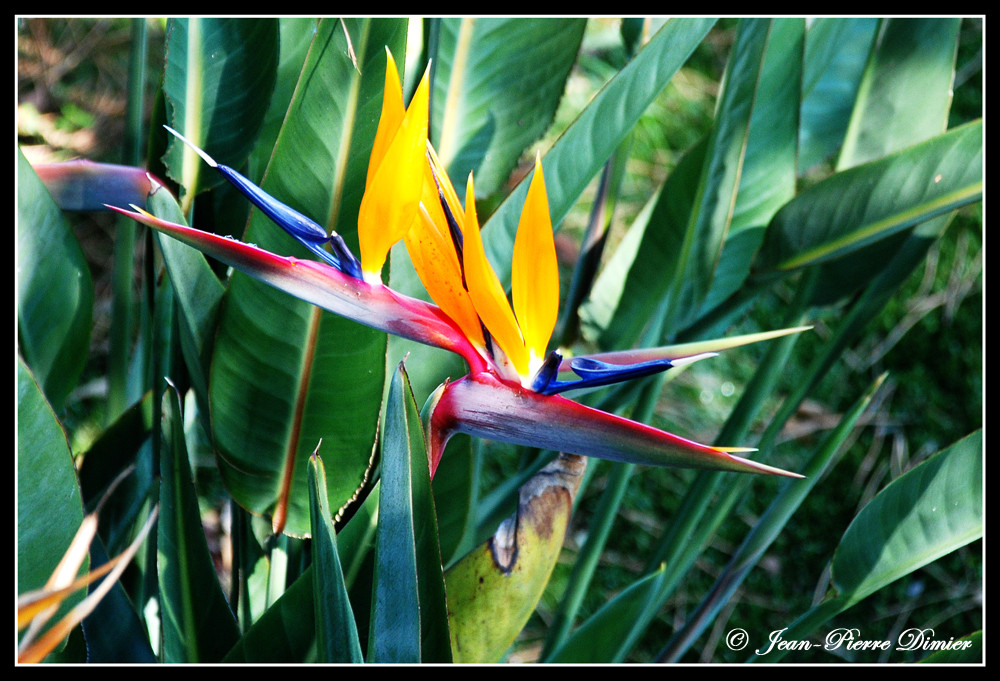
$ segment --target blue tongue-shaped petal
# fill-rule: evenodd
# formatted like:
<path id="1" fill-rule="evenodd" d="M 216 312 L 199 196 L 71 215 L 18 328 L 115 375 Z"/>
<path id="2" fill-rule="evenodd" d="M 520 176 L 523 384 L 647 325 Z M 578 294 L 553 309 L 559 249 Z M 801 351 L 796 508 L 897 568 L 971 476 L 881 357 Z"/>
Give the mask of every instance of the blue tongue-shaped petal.
<path id="1" fill-rule="evenodd" d="M 548 359 L 536 378 L 534 387 L 537 392 L 551 395 L 568 390 L 605 386 L 658 373 L 674 367 L 682 366 L 707 357 L 714 356 L 718 353 L 702 353 L 694 356 L 669 359 L 665 358 L 630 364 L 614 364 L 587 357 L 574 358 L 569 361 L 570 367 L 580 378 L 576 380 L 564 381 L 555 380 L 555 371 L 544 371 L 550 364 Z M 551 360 L 556 353 L 551 353 L 549 359 Z"/>
<path id="2" fill-rule="evenodd" d="M 242 193 L 269 218 L 288 232 L 307 248 L 328 263 L 346 274 L 361 279 L 362 275 L 360 263 L 349 249 L 338 233 L 328 235 L 323 227 L 311 219 L 263 191 L 248 179 L 230 167 L 219 163 L 179 133 L 168 126 L 163 126 L 191 148 L 211 167 L 215 169 Z M 329 241 L 335 253 L 332 254 L 323 248 L 323 244 Z"/>

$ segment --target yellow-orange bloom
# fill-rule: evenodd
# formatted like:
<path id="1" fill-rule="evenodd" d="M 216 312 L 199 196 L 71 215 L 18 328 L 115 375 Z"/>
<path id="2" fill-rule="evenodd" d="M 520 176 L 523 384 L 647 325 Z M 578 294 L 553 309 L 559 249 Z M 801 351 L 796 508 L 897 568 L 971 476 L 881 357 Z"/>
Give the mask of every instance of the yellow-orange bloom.
<path id="1" fill-rule="evenodd" d="M 547 346 L 556 322 L 559 294 L 558 271 L 553 236 L 541 162 L 536 160 L 535 169 L 517 231 L 512 266 L 513 310 L 503 288 L 485 255 L 477 220 L 470 179 L 466 202 L 464 262 L 469 291 L 480 318 L 513 366 L 523 385 L 527 385 L 544 360 Z"/>
<path id="2" fill-rule="evenodd" d="M 472 175 L 468 177 L 464 209 L 452 184 L 427 139 L 428 86 L 426 73 L 408 108 L 404 108 L 398 72 L 392 56 L 388 53 L 382 111 L 369 165 L 366 188 L 359 216 L 361 267 L 367 281 L 377 281 L 391 245 L 403 238 L 414 268 L 432 299 L 456 324 L 489 364 L 506 377 L 527 385 L 544 360 L 558 312 L 558 272 L 551 222 L 541 164 L 537 159 L 515 240 L 512 275 L 513 309 L 484 252 L 475 205 Z"/>
<path id="3" fill-rule="evenodd" d="M 382 112 L 369 164 L 365 191 L 359 211 L 358 226 L 362 269 L 366 279 L 377 280 L 390 248 L 407 233 L 418 213 L 425 176 L 429 93 L 428 76 L 425 72 L 409 108 L 404 110 L 400 80 L 394 60 L 388 51 Z"/>

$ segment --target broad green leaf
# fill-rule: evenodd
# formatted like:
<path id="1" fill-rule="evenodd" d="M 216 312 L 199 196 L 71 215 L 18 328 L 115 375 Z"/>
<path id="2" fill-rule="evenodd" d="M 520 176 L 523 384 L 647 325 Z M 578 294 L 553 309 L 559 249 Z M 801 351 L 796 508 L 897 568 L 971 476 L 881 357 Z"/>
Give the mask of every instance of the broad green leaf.
<path id="1" fill-rule="evenodd" d="M 430 486 L 430 474 L 422 423 L 404 369 L 401 363 L 393 375 L 386 404 L 385 429 L 383 446 L 371 621 L 368 643 L 368 662 L 451 662 L 444 584 L 433 499 Z"/>
<path id="2" fill-rule="evenodd" d="M 888 485 L 859 513 L 845 533 L 832 562 L 833 584 L 843 598 L 852 604 L 901 577 L 982 536 L 983 530 L 983 436 L 977 431 L 935 455 Z"/>
<path id="3" fill-rule="evenodd" d="M 338 473 L 327 478 L 331 507 L 342 508 L 365 481 L 373 450 L 384 381 L 385 336 L 302 302 L 245 275 L 233 273 L 220 318 L 211 373 L 211 404 L 220 469 L 233 498 L 254 514 L 271 513 L 276 527 L 299 537 L 309 531 L 307 459 L 322 438 L 327 466 Z M 344 236 L 356 248 L 356 219 L 382 100 L 386 44 L 396 54 L 403 54 L 405 20 L 345 20 L 359 64 L 357 70 L 348 54 L 344 26 L 337 19 L 320 22 L 263 184 L 265 191 Z M 243 239 L 275 253 L 305 258 L 309 252 L 255 210 Z"/>
<path id="4" fill-rule="evenodd" d="M 754 251 L 763 237 L 763 229 L 778 209 L 796 194 L 797 111 L 800 104 L 800 91 L 796 85 L 802 79 L 803 21 L 796 19 L 778 19 L 771 21 L 754 91 L 744 156 L 738 171 L 738 184 L 735 188 L 728 231 L 712 277 L 711 285 L 702 304 L 703 309 L 711 308 L 740 288 L 748 275 Z"/>
<path id="5" fill-rule="evenodd" d="M 983 181 L 982 154 L 982 121 L 977 121 L 959 127 L 925 142 L 878 160 L 840 172 L 802 192 L 780 210 L 771 222 L 754 266 L 755 274 L 767 275 L 825 262 L 850 254 L 867 245 L 908 229 L 920 223 L 981 198 Z"/>
<path id="6" fill-rule="evenodd" d="M 832 156 L 841 147 L 851 115 L 857 91 L 879 23 L 878 19 L 869 17 L 857 18 L 833 17 L 812 20 L 808 25 L 805 42 L 798 163 L 801 172 Z"/>
<path id="7" fill-rule="evenodd" d="M 523 151 L 541 136 L 551 123 L 581 42 L 586 20 L 578 18 L 501 18 L 480 17 L 431 20 L 437 23 L 435 50 L 430 54 L 433 77 L 430 138 L 456 186 L 474 171 L 477 196 L 488 197 L 503 186 Z"/>
<path id="8" fill-rule="evenodd" d="M 652 320 L 659 319 L 652 312 L 661 306 L 671 282 L 670 274 L 677 268 L 679 253 L 677 246 L 692 210 L 707 146 L 707 138 L 703 138 L 683 156 L 660 190 L 644 208 L 603 269 L 580 312 L 582 335 L 606 349 L 631 347 L 636 343 Z"/>
<path id="9" fill-rule="evenodd" d="M 560 552 L 572 509 L 573 498 L 579 486 L 586 464 L 585 457 L 563 454 L 522 486 L 516 513 L 501 523 L 492 537 L 453 565 L 446 574 L 452 653 L 456 662 L 489 663 L 498 661 L 527 622 L 543 593 Z"/>
<path id="10" fill-rule="evenodd" d="M 167 104 L 169 125 L 224 164 L 235 167 L 242 166 L 260 129 L 274 87 L 278 55 L 278 28 L 276 19 L 212 18 L 170 18 L 167 29 L 166 59 L 163 88 Z M 205 173 L 204 165 L 195 153 L 176 139 L 169 142 L 165 162 L 169 176 L 184 187 L 183 208 L 187 214 L 196 193 L 211 186 L 221 184 L 222 180 L 214 174 Z"/>
<path id="11" fill-rule="evenodd" d="M 666 86 L 715 23 L 713 19 L 675 18 L 666 22 L 663 26 L 624 68 L 602 89 L 544 157 L 546 186 L 553 225 L 557 226 L 590 182 L 642 115 L 648 106 Z M 522 182 L 501 205 L 483 227 L 484 248 L 501 281 L 509 280 L 513 242 L 528 185 Z"/>
<path id="12" fill-rule="evenodd" d="M 866 68 L 838 164 L 839 169 L 852 167 L 927 140 L 945 131 L 952 97 L 959 19 L 887 19 Z M 825 285 L 818 288 L 813 303 L 828 304 L 853 293 L 873 276 L 898 248 L 905 235 L 900 234 L 867 246 L 849 256 L 825 265 L 820 276 Z M 945 214 L 935 219 L 947 222 L 951 215 Z"/>
<path id="13" fill-rule="evenodd" d="M 861 80 L 852 116 L 837 166 L 841 169 L 874 160 L 945 132 L 951 102 L 955 56 L 960 18 L 894 18 L 886 21 Z"/>
<path id="14" fill-rule="evenodd" d="M 311 526 L 313 563 L 312 568 L 318 657 L 320 662 L 363 662 L 357 629 L 344 583 L 344 578 L 338 553 L 337 542 L 327 495 L 326 474 L 322 461 L 317 455 L 310 459 L 309 472 L 311 500 Z"/>
<path id="15" fill-rule="evenodd" d="M 90 272 L 81 249 L 62 213 L 19 149 L 18 169 L 16 278 L 19 352 L 37 379 L 53 409 L 60 413 L 66 398 L 78 381 L 86 360 L 89 347 L 93 301 L 93 289 Z"/>
<path id="16" fill-rule="evenodd" d="M 72 457 L 63 429 L 28 367 L 19 357 L 17 367 L 17 590 L 19 595 L 43 587 L 69 547 L 83 520 L 83 508 Z M 56 617 L 60 617 L 86 595 L 82 591 L 67 598 Z M 86 559 L 80 570 L 81 575 L 89 569 Z"/>
<path id="17" fill-rule="evenodd" d="M 319 20 L 312 17 L 284 17 L 278 19 L 279 43 L 279 53 L 274 90 L 264 117 L 261 131 L 248 160 L 248 175 L 256 184 L 260 184 L 269 161 L 301 72 Z"/>
<path id="18" fill-rule="evenodd" d="M 236 642 L 239 636 L 235 620 L 220 587 L 202 527 L 197 496 L 194 487 L 184 440 L 182 415 L 176 390 L 170 387 L 164 396 L 163 413 L 163 445 L 160 450 L 161 476 L 160 502 L 162 510 L 158 524 L 157 561 L 163 641 L 162 657 L 165 662 L 218 662 Z"/>
<path id="19" fill-rule="evenodd" d="M 546 661 L 558 663 L 596 663 L 612 659 L 619 647 L 622 638 L 635 621 L 642 617 L 650 602 L 661 589 L 666 573 L 663 566 L 658 570 L 635 582 L 616 596 L 582 624 Z"/>

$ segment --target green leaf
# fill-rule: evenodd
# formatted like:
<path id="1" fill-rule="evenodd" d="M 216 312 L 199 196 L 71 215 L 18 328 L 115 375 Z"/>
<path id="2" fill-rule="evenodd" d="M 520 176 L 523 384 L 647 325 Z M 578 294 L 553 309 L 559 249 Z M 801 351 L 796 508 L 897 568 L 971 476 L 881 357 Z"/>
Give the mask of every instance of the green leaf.
<path id="1" fill-rule="evenodd" d="M 832 562 L 833 585 L 849 606 L 899 578 L 982 536 L 983 530 L 983 470 L 982 433 L 977 431 L 937 454 L 888 485 L 859 513 L 845 533 Z"/>
<path id="2" fill-rule="evenodd" d="M 799 168 L 802 172 L 830 157 L 841 147 L 851 115 L 857 91 L 879 23 L 878 19 L 869 17 L 859 18 L 836 17 L 815 19 L 808 26 L 805 42 L 800 130 L 799 135 Z"/>
<path id="3" fill-rule="evenodd" d="M 273 513 L 275 527 L 298 537 L 309 532 L 307 459 L 321 438 L 325 444 L 327 466 L 338 473 L 327 478 L 330 504 L 338 509 L 349 502 L 368 474 L 382 397 L 385 357 L 385 336 L 293 298 L 244 274 L 233 274 L 220 318 L 211 373 L 210 395 L 220 470 L 233 497 L 252 513 Z M 338 232 L 356 247 L 356 219 L 382 99 L 386 46 L 401 55 L 406 23 L 399 20 L 345 20 L 359 62 L 360 74 L 348 56 L 344 28 L 338 20 L 323 20 L 319 25 L 262 187 L 269 193 Z M 255 210 L 243 239 L 273 252 L 307 258 L 309 252 Z"/>
<path id="4" fill-rule="evenodd" d="M 320 662 L 363 662 L 357 629 L 351 608 L 338 554 L 337 542 L 327 495 L 326 474 L 322 461 L 317 455 L 310 459 L 309 473 L 311 498 L 312 542 L 313 563 L 312 568 L 318 656 Z"/>
<path id="5" fill-rule="evenodd" d="M 759 70 L 752 93 L 752 104 L 744 152 L 733 195 L 720 197 L 732 201 L 730 224 L 702 308 L 709 309 L 740 288 L 748 275 L 754 251 L 763 236 L 763 229 L 780 207 L 796 195 L 797 113 L 800 104 L 800 91 L 788 84 L 801 82 L 804 22 L 798 19 L 777 19 L 770 22 Z"/>
<path id="6" fill-rule="evenodd" d="M 886 20 L 873 53 L 864 72 L 838 164 L 840 169 L 871 161 L 942 133 L 946 129 L 953 81 L 955 56 L 960 18 L 898 18 Z"/>
<path id="7" fill-rule="evenodd" d="M 221 590 L 202 527 L 197 497 L 192 480 L 184 439 L 182 415 L 177 391 L 170 386 L 165 394 L 163 404 L 163 445 L 160 450 L 161 476 L 160 502 L 162 511 L 158 522 L 157 553 L 163 638 L 162 659 L 167 662 L 218 662 L 239 638 L 235 619 Z"/>
<path id="8" fill-rule="evenodd" d="M 261 132 L 250 155 L 247 176 L 259 185 L 262 179 L 285 117 L 318 24 L 318 19 L 311 17 L 284 17 L 278 19 L 279 41 L 279 53 L 275 84 L 268 108 L 264 116 Z"/>
<path id="9" fill-rule="evenodd" d="M 850 254 L 869 244 L 911 228 L 919 223 L 980 199 L 982 195 L 982 121 L 975 121 L 884 158 L 840 172 L 802 192 L 780 210 L 771 222 L 754 266 L 757 276 L 766 276 L 828 261 Z"/>
<path id="10" fill-rule="evenodd" d="M 163 87 L 168 109 L 168 124 L 220 162 L 233 167 L 241 167 L 249 154 L 255 137 L 259 130 L 274 87 L 278 55 L 278 28 L 276 19 L 179 18 L 169 20 L 166 39 L 166 59 Z M 204 173 L 204 165 L 195 153 L 177 140 L 171 140 L 164 160 L 169 176 L 186 189 L 183 206 L 186 214 L 197 192 L 223 182 L 217 175 Z"/>
<path id="11" fill-rule="evenodd" d="M 584 337 L 597 342 L 600 347 L 610 349 L 634 346 L 651 321 L 656 321 L 662 313 L 656 315 L 656 310 L 662 305 L 671 281 L 670 273 L 675 271 L 679 255 L 676 245 L 683 236 L 683 231 L 691 214 L 708 142 L 707 136 L 694 145 L 682 158 L 659 191 L 644 208 L 601 272 L 586 303 L 580 308 L 581 327 Z"/>
<path id="12" fill-rule="evenodd" d="M 683 234 L 677 265 L 668 276 L 673 276 L 671 289 L 675 296 L 667 321 L 668 333 L 682 327 L 693 317 L 710 289 L 728 233 L 741 227 L 765 224 L 777 208 L 794 195 L 798 91 L 787 84 L 799 82 L 803 28 L 801 20 L 773 20 L 752 19 L 741 21 L 723 80 L 724 85 L 692 211 Z M 750 262 L 743 262 L 739 268 L 746 272 Z"/>
<path id="13" fill-rule="evenodd" d="M 182 334 L 182 347 L 190 350 L 186 362 L 193 386 L 206 412 L 208 403 L 208 375 L 217 311 L 223 297 L 224 289 L 205 257 L 197 250 L 176 240 L 157 233 L 156 238 L 173 288 L 183 321 L 180 326 Z M 148 211 L 163 219 L 183 225 L 187 224 L 177 203 L 169 192 L 160 190 L 150 195 L 147 204 Z"/>
<path id="14" fill-rule="evenodd" d="M 553 225 L 558 225 L 589 183 L 643 114 L 647 107 L 666 86 L 715 23 L 713 19 L 675 18 L 668 21 L 621 71 L 602 89 L 544 157 L 546 186 Z M 528 185 L 522 182 L 501 205 L 483 227 L 484 247 L 501 281 L 508 281 L 515 234 Z"/>
<path id="15" fill-rule="evenodd" d="M 431 492 L 429 467 L 421 420 L 402 363 L 393 375 L 386 406 L 379 512 L 368 658 L 369 662 L 446 662 L 451 660 L 445 592 L 433 499 Z"/>
<path id="16" fill-rule="evenodd" d="M 702 304 L 710 308 L 739 288 L 748 274 L 751 257 L 760 241 L 760 230 L 781 206 L 794 195 L 798 91 L 787 85 L 798 81 L 801 61 L 802 21 L 788 19 L 772 21 L 753 20 L 742 24 L 727 72 L 713 133 L 688 151 L 660 191 L 656 202 L 643 211 L 601 275 L 581 314 L 586 335 L 593 338 L 599 330 L 601 346 L 611 348 L 632 346 L 647 327 L 669 314 L 665 332 L 676 333 L 694 318 Z"/>
<path id="17" fill-rule="evenodd" d="M 18 151 L 17 244 L 17 302 L 19 351 L 41 386 L 53 409 L 61 413 L 66 398 L 78 381 L 86 361 L 89 348 L 93 301 L 93 287 L 89 270 L 80 247 L 62 213 L 19 149 Z"/>
<path id="18" fill-rule="evenodd" d="M 236 643 L 223 659 L 224 663 L 300 663 L 309 661 L 312 648 L 315 642 L 315 618 L 312 567 L 306 569 L 282 595 Z"/>
<path id="19" fill-rule="evenodd" d="M 586 20 L 578 18 L 498 18 L 480 17 L 432 20 L 438 24 L 436 49 L 430 54 L 433 73 L 430 137 L 444 166 L 458 186 L 474 170 L 477 197 L 490 196 L 503 186 L 523 151 L 541 136 L 552 122 L 582 38 Z"/>
<path id="20" fill-rule="evenodd" d="M 855 166 L 929 139 L 945 131 L 952 97 L 959 19 L 893 19 L 886 21 L 866 68 L 838 164 L 839 169 Z M 817 289 L 813 299 L 814 304 L 828 304 L 853 293 L 878 272 L 880 266 L 897 251 L 906 235 L 900 234 L 867 246 L 860 251 L 824 266 L 820 278 L 825 284 Z M 951 217 L 946 214 L 935 219 L 946 221 Z"/>
<path id="21" fill-rule="evenodd" d="M 17 368 L 17 591 L 20 595 L 43 587 L 69 547 L 84 518 L 81 497 L 71 454 L 64 431 L 28 367 L 18 358 Z M 58 618 L 82 599 L 85 594 L 82 590 L 63 601 Z M 79 574 L 87 573 L 89 563 L 85 559 Z"/>
<path id="22" fill-rule="evenodd" d="M 627 634 L 633 623 L 642 617 L 650 602 L 661 589 L 666 575 L 665 568 L 661 566 L 658 570 L 635 582 L 608 602 L 582 624 L 551 656 L 547 661 L 557 663 L 592 663 L 605 662 L 616 655 L 622 639 Z"/>

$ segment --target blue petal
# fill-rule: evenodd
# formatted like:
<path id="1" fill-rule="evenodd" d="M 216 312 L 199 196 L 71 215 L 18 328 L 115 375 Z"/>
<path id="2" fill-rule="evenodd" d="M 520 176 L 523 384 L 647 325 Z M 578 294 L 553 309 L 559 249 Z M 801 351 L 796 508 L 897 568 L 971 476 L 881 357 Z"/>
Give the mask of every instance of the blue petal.
<path id="1" fill-rule="evenodd" d="M 535 390 L 544 394 L 551 395 L 568 390 L 604 386 L 654 374 L 671 368 L 675 365 L 670 359 L 660 359 L 627 365 L 613 364 L 585 357 L 570 359 L 570 367 L 580 378 L 579 380 L 565 381 L 552 380 L 555 372 L 548 373 L 547 380 L 541 381 L 543 373 L 549 364 L 548 360 L 538 374 L 535 381 Z M 554 365 L 558 368 L 558 362 Z"/>
<path id="2" fill-rule="evenodd" d="M 258 187 L 245 177 L 228 166 L 218 164 L 215 168 L 268 217 L 294 237 L 307 248 L 330 264 L 347 274 L 356 278 L 363 278 L 360 263 L 337 233 L 327 236 L 325 229 L 313 220 L 276 199 Z M 333 255 L 321 246 L 329 241 L 334 251 Z"/>
<path id="3" fill-rule="evenodd" d="M 208 154 L 171 127 L 162 126 L 198 154 L 210 167 L 214 168 L 239 190 L 266 215 L 319 257 L 342 272 L 357 279 L 363 279 L 360 262 L 349 249 L 344 241 L 336 232 L 328 236 L 325 229 L 313 220 L 274 198 L 232 168 L 218 163 Z M 329 241 L 334 252 L 333 255 L 321 247 Z"/>

